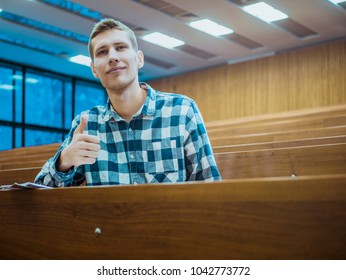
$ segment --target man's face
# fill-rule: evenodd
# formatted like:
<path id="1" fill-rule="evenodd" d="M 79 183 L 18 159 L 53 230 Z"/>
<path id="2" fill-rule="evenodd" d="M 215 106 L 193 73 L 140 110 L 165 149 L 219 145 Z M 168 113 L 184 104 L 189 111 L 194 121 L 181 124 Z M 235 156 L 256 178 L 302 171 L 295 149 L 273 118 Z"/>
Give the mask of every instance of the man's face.
<path id="1" fill-rule="evenodd" d="M 99 78 L 103 86 L 108 90 L 119 91 L 124 90 L 134 83 L 138 83 L 138 69 L 142 67 L 144 63 L 143 58 L 143 53 L 134 49 L 129 38 L 128 34 L 124 31 L 116 29 L 111 29 L 97 35 L 92 41 L 94 61 L 90 66 L 95 77 Z"/>

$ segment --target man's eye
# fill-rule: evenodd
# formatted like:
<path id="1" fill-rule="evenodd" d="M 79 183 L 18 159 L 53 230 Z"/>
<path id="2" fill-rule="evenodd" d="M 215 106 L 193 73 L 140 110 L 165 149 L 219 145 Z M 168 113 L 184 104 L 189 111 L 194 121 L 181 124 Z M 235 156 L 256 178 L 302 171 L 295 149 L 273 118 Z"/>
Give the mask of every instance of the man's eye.
<path id="1" fill-rule="evenodd" d="M 97 53 L 99 55 L 101 55 L 106 54 L 106 50 L 102 50 Z"/>

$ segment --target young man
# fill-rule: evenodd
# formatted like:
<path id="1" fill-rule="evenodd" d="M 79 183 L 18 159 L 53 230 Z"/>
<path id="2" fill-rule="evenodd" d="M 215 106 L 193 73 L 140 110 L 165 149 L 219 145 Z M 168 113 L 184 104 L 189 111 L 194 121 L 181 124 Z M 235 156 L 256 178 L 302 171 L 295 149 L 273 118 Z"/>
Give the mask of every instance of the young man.
<path id="1" fill-rule="evenodd" d="M 138 48 L 135 34 L 127 26 L 113 19 L 104 19 L 95 25 L 89 40 L 89 50 L 92 61 L 91 68 L 94 76 L 100 79 L 108 94 L 109 99 L 105 106 L 98 106 L 90 110 L 83 112 L 73 120 L 71 131 L 53 158 L 49 159 L 35 179 L 36 183 L 52 186 L 63 187 L 82 184 L 85 180 L 87 185 L 108 185 L 168 182 L 178 182 L 200 180 L 208 181 L 221 180 L 213 155 L 205 127 L 199 111 L 193 100 L 184 96 L 156 91 L 147 84 L 138 82 L 138 69 L 144 66 L 144 55 Z"/>

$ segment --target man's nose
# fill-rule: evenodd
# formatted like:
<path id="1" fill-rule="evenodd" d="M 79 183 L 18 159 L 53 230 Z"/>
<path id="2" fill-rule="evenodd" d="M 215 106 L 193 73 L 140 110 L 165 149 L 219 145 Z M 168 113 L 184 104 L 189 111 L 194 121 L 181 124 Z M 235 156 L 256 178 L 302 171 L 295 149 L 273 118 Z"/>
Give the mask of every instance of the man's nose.
<path id="1" fill-rule="evenodd" d="M 120 61 L 119 60 L 118 52 L 114 49 L 110 49 L 108 54 L 109 56 L 109 61 L 110 63 L 114 61 L 116 62 Z"/>

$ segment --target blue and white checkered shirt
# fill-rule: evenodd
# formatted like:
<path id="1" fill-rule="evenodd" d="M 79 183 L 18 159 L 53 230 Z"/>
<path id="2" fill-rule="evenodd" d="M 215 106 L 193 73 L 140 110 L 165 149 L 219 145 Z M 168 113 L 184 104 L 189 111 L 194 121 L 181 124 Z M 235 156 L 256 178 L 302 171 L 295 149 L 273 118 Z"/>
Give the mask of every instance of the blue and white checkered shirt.
<path id="1" fill-rule="evenodd" d="M 147 88 L 148 92 L 144 105 L 128 124 L 114 110 L 109 102 L 104 106 L 99 106 L 81 113 L 88 116 L 88 123 L 84 133 L 98 136 L 100 140 L 100 151 L 94 164 L 75 167 L 66 173 L 57 171 L 55 166 L 61 151 L 71 142 L 74 131 L 79 124 L 80 116 L 76 116 L 72 123 L 72 129 L 54 157 L 48 160 L 34 181 L 44 185 L 61 187 L 81 185 L 85 180 L 88 186 L 103 185 L 136 184 L 167 182 L 179 182 L 201 180 L 205 181 L 222 180 L 216 165 L 212 150 L 201 115 L 194 101 L 186 96 L 156 91 L 146 84 L 141 84 Z"/>

